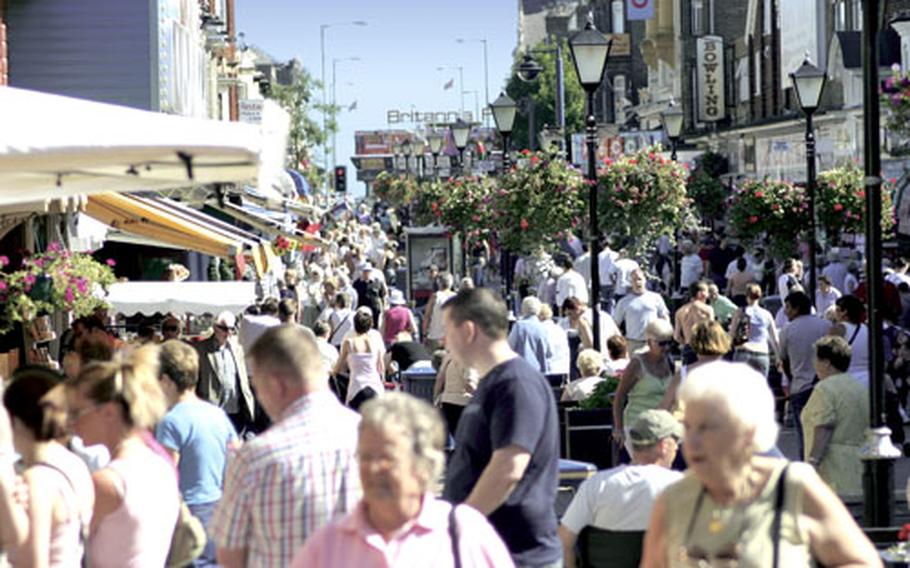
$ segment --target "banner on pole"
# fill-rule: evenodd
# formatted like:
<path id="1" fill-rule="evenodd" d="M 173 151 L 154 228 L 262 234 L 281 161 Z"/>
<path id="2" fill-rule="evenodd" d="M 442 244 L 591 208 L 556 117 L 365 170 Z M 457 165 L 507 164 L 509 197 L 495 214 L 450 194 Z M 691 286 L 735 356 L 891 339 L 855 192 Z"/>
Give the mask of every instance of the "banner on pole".
<path id="1" fill-rule="evenodd" d="M 716 36 L 705 36 L 697 39 L 696 48 L 698 109 L 698 120 L 702 122 L 715 122 L 724 119 L 725 113 L 724 55 L 723 38 Z"/>
<path id="2" fill-rule="evenodd" d="M 627 12 L 629 21 L 644 20 L 648 20 L 654 18 L 654 4 L 656 0 L 627 0 Z"/>

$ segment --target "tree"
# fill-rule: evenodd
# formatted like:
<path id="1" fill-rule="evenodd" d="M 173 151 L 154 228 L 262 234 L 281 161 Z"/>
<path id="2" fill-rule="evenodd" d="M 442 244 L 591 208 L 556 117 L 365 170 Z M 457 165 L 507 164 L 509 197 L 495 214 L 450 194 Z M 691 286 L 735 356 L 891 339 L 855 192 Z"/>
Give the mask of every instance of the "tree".
<path id="1" fill-rule="evenodd" d="M 556 54 L 541 52 L 533 55 L 543 69 L 533 82 L 525 83 L 517 77 L 516 71 L 523 58 L 523 54 L 517 53 L 506 88 L 506 93 L 522 106 L 522 99 L 530 98 L 535 104 L 535 121 L 537 133 L 545 123 L 553 128 L 557 126 L 556 113 L 557 95 Z M 566 129 L 567 133 L 584 131 L 585 94 L 576 78 L 570 52 L 566 43 L 562 40 L 565 91 Z M 511 148 L 516 149 L 525 149 L 530 148 L 529 144 L 527 118 L 527 109 L 523 109 L 516 118 L 511 137 Z M 555 50 L 555 46 L 540 43 L 539 48 Z"/>
<path id="2" fill-rule="evenodd" d="M 290 123 L 287 148 L 287 167 L 302 171 L 310 184 L 314 187 L 321 187 L 325 182 L 325 176 L 329 174 L 316 167 L 312 155 L 313 149 L 322 146 L 337 129 L 336 115 L 339 107 L 314 102 L 314 92 L 321 88 L 321 83 L 313 79 L 306 69 L 301 69 L 293 75 L 292 83 L 286 85 L 280 84 L 272 85 L 269 97 L 274 100 L 290 114 Z M 310 115 L 314 111 L 320 113 L 324 110 L 327 114 L 326 128 L 324 132 L 319 120 Z"/>

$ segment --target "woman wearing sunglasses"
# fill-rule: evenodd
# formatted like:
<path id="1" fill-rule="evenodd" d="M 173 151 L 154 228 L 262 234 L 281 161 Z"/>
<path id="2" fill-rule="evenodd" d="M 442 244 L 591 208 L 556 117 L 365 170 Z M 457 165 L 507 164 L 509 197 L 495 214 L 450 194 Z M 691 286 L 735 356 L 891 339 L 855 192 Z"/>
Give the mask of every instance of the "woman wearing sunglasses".
<path id="1" fill-rule="evenodd" d="M 758 455 L 771 449 L 778 436 L 773 395 L 762 374 L 743 363 L 716 362 L 693 371 L 679 389 L 679 399 L 685 407 L 683 449 L 690 473 L 664 490 L 655 503 L 645 539 L 642 564 L 650 568 L 679 567 L 737 567 L 786 568 L 814 566 L 813 559 L 825 566 L 882 566 L 878 554 L 841 501 L 808 464 Z"/>
<path id="2" fill-rule="evenodd" d="M 631 426 L 643 411 L 653 409 L 670 409 L 674 401 L 668 395 L 668 390 L 675 373 L 675 366 L 670 356 L 670 352 L 673 342 L 673 328 L 667 320 L 657 319 L 648 324 L 645 329 L 645 341 L 647 350 L 634 355 L 625 370 L 616 391 L 613 406 L 614 421 L 613 438 L 620 446 L 627 437 L 626 428 Z"/>

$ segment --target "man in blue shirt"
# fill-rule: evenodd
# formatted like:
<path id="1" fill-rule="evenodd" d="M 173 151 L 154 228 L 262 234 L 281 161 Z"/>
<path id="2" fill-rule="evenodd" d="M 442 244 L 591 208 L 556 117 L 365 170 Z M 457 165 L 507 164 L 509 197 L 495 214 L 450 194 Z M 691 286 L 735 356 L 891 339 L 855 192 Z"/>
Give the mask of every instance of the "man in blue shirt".
<path id="1" fill-rule="evenodd" d="M 508 547 L 515 564 L 521 568 L 554 568 L 562 565 L 562 550 L 557 534 L 557 522 L 554 506 L 558 475 L 558 422 L 555 401 L 548 383 L 540 372 L 513 351 L 507 342 L 508 318 L 505 303 L 489 289 L 481 288 L 461 291 L 443 305 L 443 315 L 446 346 L 454 359 L 475 369 L 481 377 L 478 387 L 462 414 L 456 432 L 456 446 L 448 470 L 443 497 L 454 503 L 464 502 L 486 515 Z"/>
<path id="2" fill-rule="evenodd" d="M 508 338 L 509 347 L 533 366 L 541 373 L 545 374 L 549 372 L 547 361 L 553 357 L 553 349 L 549 342 L 549 336 L 546 328 L 538 318 L 542 305 L 539 299 L 534 296 L 528 296 L 523 299 L 521 306 L 521 319 L 514 324 Z"/>
<path id="3" fill-rule="evenodd" d="M 198 378 L 199 360 L 196 350 L 191 346 L 179 340 L 169 340 L 162 344 L 159 356 L 161 385 L 171 408 L 156 428 L 156 439 L 171 454 L 178 467 L 180 491 L 191 512 L 207 526 L 217 503 L 221 499 L 226 456 L 229 449 L 237 443 L 237 435 L 231 422 L 222 409 L 197 397 L 195 391 Z M 210 538 L 204 551 L 193 563 L 193 567 L 216 566 L 214 543 Z"/>

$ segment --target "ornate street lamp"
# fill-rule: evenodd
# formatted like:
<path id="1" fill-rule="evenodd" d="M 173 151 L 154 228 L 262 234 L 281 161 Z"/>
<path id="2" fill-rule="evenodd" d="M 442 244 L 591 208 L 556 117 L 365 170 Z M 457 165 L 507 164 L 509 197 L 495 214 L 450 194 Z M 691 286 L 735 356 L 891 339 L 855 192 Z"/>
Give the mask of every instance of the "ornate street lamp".
<path id="1" fill-rule="evenodd" d="M 517 111 L 517 106 L 516 102 L 503 92 L 494 102 L 490 103 L 490 107 L 496 127 L 503 139 L 503 152 L 502 156 L 503 164 L 503 170 L 508 169 L 509 165 L 508 153 L 509 151 L 509 141 Z"/>
<path id="2" fill-rule="evenodd" d="M 806 116 L 806 132 L 805 137 L 806 151 L 807 179 L 806 184 L 808 196 L 809 220 L 809 269 L 810 273 L 809 294 L 811 301 L 815 303 L 815 299 L 817 280 L 817 246 L 816 223 L 815 195 L 816 189 L 816 154 L 815 139 L 812 118 L 819 105 L 820 100 L 826 81 L 826 73 L 815 66 L 807 55 L 801 66 L 790 75 L 799 104 Z"/>
<path id="3" fill-rule="evenodd" d="M 661 113 L 661 119 L 665 133 L 671 144 L 671 161 L 677 161 L 677 146 L 681 136 L 684 124 L 684 111 L 671 99 L 666 110 Z"/>
<path id="4" fill-rule="evenodd" d="M 523 57 L 523 62 L 517 67 L 517 75 L 520 80 L 527 83 L 534 81 L 539 74 L 544 68 L 536 61 L 531 53 L 527 52 Z"/>
<path id="5" fill-rule="evenodd" d="M 459 162 L 460 166 L 463 166 L 464 150 L 467 145 L 468 140 L 473 125 L 459 118 L 456 122 L 451 125 L 451 129 L 453 137 L 454 143 L 459 152 Z"/>
<path id="6" fill-rule="evenodd" d="M 427 137 L 429 149 L 433 157 L 433 162 L 434 176 L 438 175 L 439 159 L 439 154 L 441 151 L 445 142 L 445 133 L 436 129 L 430 131 Z"/>
<path id="7" fill-rule="evenodd" d="M 589 250 L 591 261 L 591 290 L 593 325 L 593 346 L 597 351 L 601 349 L 600 334 L 600 308 L 599 241 L 596 170 L 596 158 L 597 130 L 594 112 L 594 94 L 602 84 L 612 44 L 605 36 L 596 30 L 593 20 L 593 13 L 589 13 L 585 28 L 568 41 L 577 77 L 587 96 L 586 138 L 588 167 L 586 176 L 589 184 L 590 243 Z"/>

